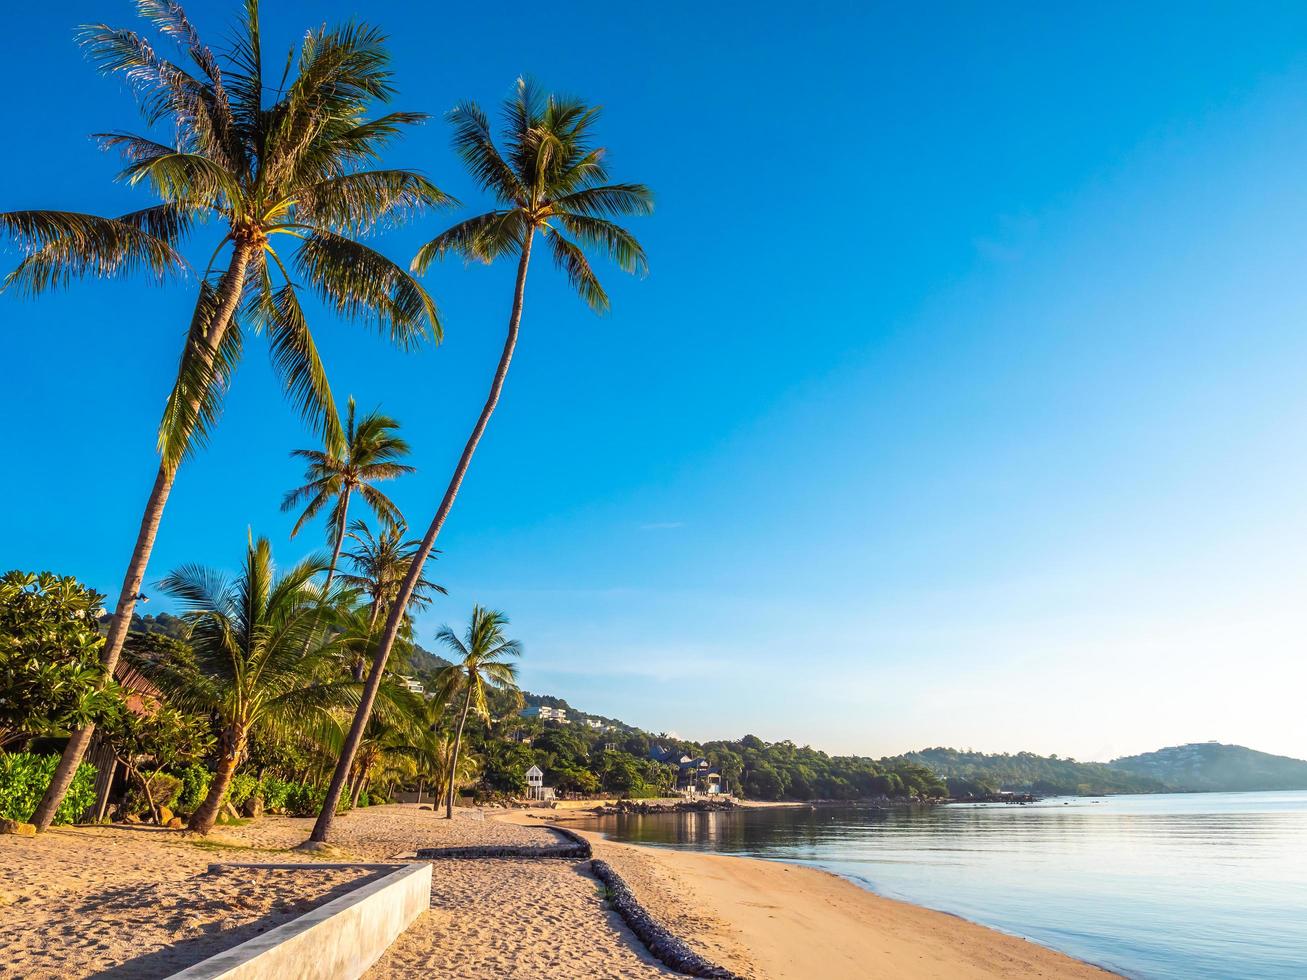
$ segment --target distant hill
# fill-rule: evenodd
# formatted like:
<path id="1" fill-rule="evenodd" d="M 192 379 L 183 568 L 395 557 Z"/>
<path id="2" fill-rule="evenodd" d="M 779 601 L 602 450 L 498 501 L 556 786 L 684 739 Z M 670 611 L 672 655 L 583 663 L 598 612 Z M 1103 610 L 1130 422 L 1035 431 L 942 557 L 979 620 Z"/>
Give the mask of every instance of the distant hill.
<path id="1" fill-rule="evenodd" d="M 1145 774 L 1137 774 L 1098 763 L 1081 763 L 1074 760 L 1025 752 L 1013 754 L 995 754 L 936 747 L 906 754 L 900 758 L 927 766 L 946 779 L 950 796 L 957 798 L 977 797 L 1001 791 L 1042 795 L 1097 795 L 1165 792 L 1168 787 L 1160 780 Z"/>
<path id="2" fill-rule="evenodd" d="M 1177 792 L 1307 790 L 1307 761 L 1265 753 L 1240 746 L 1210 742 L 1187 744 L 1114 760 L 1109 764 L 1112 768 L 1138 776 L 1160 780 Z"/>

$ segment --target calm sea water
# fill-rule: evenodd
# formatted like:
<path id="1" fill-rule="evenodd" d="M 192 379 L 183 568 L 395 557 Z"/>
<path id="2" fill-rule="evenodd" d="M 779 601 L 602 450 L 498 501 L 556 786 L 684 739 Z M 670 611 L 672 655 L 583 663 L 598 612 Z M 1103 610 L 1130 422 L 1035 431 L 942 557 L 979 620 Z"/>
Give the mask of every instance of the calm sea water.
<path id="1" fill-rule="evenodd" d="M 1307 978 L 1307 792 L 1271 793 L 1194 794 L 1052 799 L 1029 805 L 956 805 L 914 810 L 880 811 L 854 807 L 745 810 L 732 813 L 610 817 L 595 826 L 617 840 L 809 863 L 839 873 L 879 893 L 954 913 L 1066 952 L 1133 978 Z"/>

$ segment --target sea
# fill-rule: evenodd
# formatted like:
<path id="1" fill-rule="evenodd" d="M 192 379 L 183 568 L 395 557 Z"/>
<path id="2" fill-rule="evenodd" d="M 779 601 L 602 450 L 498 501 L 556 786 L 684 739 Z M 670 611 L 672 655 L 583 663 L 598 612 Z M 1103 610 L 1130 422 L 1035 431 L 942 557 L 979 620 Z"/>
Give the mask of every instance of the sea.
<path id="1" fill-rule="evenodd" d="M 886 810 L 840 805 L 600 818 L 594 826 L 614 840 L 793 862 L 827 869 L 877 893 L 954 914 L 1042 944 L 1138 980 L 1169 978 L 1254 978 L 1307 980 L 1307 791 L 1048 798 L 1031 804 L 960 804 Z"/>

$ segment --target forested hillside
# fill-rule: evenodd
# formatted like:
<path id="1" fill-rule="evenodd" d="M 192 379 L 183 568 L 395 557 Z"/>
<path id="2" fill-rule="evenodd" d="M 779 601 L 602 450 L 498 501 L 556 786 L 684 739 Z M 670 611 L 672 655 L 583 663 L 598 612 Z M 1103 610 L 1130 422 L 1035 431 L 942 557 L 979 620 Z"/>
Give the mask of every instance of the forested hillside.
<path id="1" fill-rule="evenodd" d="M 1263 791 L 1307 789 L 1307 761 L 1269 754 L 1244 747 L 1213 742 L 1189 744 L 1164 748 L 1154 752 L 1117 759 L 1109 764 L 1114 768 L 1136 775 L 1159 780 L 1178 791 Z"/>
<path id="2" fill-rule="evenodd" d="M 1074 760 L 1025 752 L 1014 754 L 994 754 L 939 747 L 905 754 L 903 758 L 929 767 L 947 780 L 950 796 L 958 798 L 987 795 L 1001 790 L 1039 795 L 1087 795 L 1164 792 L 1168 788 L 1158 779 L 1096 763 L 1081 763 Z"/>

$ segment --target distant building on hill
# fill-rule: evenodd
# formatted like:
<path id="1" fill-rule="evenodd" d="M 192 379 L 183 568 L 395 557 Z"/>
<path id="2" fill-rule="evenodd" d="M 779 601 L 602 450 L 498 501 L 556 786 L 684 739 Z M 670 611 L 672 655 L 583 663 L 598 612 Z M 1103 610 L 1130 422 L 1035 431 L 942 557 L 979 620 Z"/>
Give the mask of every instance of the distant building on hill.
<path id="1" fill-rule="evenodd" d="M 415 678 L 399 674 L 398 679 L 403 686 L 410 692 L 420 695 L 426 695 L 424 684 Z"/>
<path id="2" fill-rule="evenodd" d="M 523 718 L 536 718 L 541 721 L 551 721 L 563 725 L 569 724 L 566 709 L 553 707 L 545 705 L 527 707 L 520 713 Z"/>

